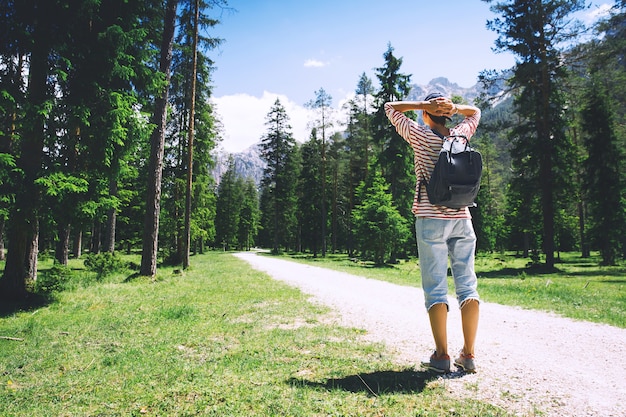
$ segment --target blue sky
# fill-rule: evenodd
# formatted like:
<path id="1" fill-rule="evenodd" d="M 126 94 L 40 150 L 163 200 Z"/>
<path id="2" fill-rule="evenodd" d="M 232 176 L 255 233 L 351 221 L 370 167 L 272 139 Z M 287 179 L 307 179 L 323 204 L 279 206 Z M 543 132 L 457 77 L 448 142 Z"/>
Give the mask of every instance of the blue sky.
<path id="1" fill-rule="evenodd" d="M 307 139 L 311 117 L 304 104 L 315 97 L 315 92 L 322 88 L 333 97 L 333 105 L 339 111 L 341 104 L 353 94 L 361 74 L 366 73 L 378 88 L 375 69 L 384 65 L 383 55 L 389 43 L 394 49 L 394 55 L 403 59 L 401 73 L 410 74 L 412 83 L 426 84 L 435 77 L 443 76 L 463 87 L 473 87 L 480 72 L 486 69 L 506 69 L 514 65 L 514 57 L 507 53 L 494 53 L 492 49 L 497 35 L 486 28 L 486 21 L 495 17 L 489 10 L 489 5 L 479 0 L 397 0 L 393 1 L 353 0 L 227 0 L 232 11 L 225 10 L 220 17 L 221 22 L 210 34 L 224 39 L 223 44 L 211 54 L 217 68 L 213 75 L 213 97 L 223 125 L 222 146 L 227 151 L 238 152 L 257 142 L 268 129 L 264 126 L 265 118 L 277 96 L 286 108 L 295 138 L 301 142 Z"/>

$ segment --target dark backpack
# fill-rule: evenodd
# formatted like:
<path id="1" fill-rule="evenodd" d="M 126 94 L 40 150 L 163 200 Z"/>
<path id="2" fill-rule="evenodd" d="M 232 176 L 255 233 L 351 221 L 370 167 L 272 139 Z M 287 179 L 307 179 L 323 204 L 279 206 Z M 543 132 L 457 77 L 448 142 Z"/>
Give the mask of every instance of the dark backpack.
<path id="1" fill-rule="evenodd" d="M 450 147 L 450 151 L 442 148 L 430 179 L 430 181 L 422 180 L 426 185 L 427 195 L 431 204 L 455 208 L 471 207 L 475 206 L 475 199 L 479 191 L 482 172 L 482 157 L 480 153 L 469 146 L 469 142 L 465 136 L 459 135 L 444 136 L 444 145 L 446 139 L 453 138 L 453 142 L 457 141 L 461 138 L 465 139 L 464 151 L 453 154 L 454 142 Z"/>

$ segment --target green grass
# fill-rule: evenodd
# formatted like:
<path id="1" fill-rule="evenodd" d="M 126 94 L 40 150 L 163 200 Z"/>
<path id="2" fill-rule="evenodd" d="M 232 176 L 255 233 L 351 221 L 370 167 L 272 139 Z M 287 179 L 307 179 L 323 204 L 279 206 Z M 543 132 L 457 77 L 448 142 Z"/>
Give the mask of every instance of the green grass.
<path id="1" fill-rule="evenodd" d="M 396 365 L 381 345 L 363 342 L 361 330 L 340 327 L 328 319 L 328 309 L 307 302 L 307 296 L 252 269 L 244 262 L 228 254 L 210 253 L 192 258 L 192 269 L 178 275 L 170 268 L 161 268 L 156 281 L 144 278 L 128 279 L 132 271 L 108 277 L 99 283 L 75 261 L 71 264 L 73 274 L 68 290 L 58 293 L 48 304 L 0 315 L 0 416 L 19 416 L 412 416 L 506 416 L 499 408 L 467 398 L 461 401 L 450 398 L 443 381 L 434 379 L 428 374 Z M 45 261 L 40 264 L 43 270 L 51 265 Z"/>
<path id="2" fill-rule="evenodd" d="M 558 271 L 548 273 L 537 267 L 527 267 L 528 259 L 517 257 L 513 254 L 481 255 L 476 256 L 475 268 L 479 279 L 479 291 L 481 298 L 485 301 L 552 312 L 571 318 L 609 324 L 626 329 L 626 265 L 607 267 L 599 266 L 600 259 L 597 255 L 583 260 L 578 253 L 562 253 L 560 261 L 556 265 Z M 396 264 L 377 267 L 370 263 L 351 260 L 345 255 L 330 255 L 325 258 L 315 258 L 300 254 L 288 256 L 294 260 L 363 276 L 409 286 L 421 286 L 419 260 L 413 259 Z M 451 277 L 449 281 L 451 293 L 454 289 Z"/>

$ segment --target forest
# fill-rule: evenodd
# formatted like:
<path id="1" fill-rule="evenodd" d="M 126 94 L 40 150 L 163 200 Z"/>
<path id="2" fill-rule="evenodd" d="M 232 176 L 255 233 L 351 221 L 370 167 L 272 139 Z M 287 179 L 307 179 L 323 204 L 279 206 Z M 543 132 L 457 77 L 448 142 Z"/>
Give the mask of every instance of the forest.
<path id="1" fill-rule="evenodd" d="M 220 13 L 229 7 L 226 0 L 0 0 L 0 260 L 5 262 L 0 281 L 0 299 L 27 299 L 36 280 L 38 256 L 53 256 L 58 265 L 67 265 L 69 258 L 85 258 L 91 262 L 113 262 L 117 253 L 141 252 L 138 275 L 154 277 L 160 264 L 191 266 L 191 255 L 209 250 L 245 250 L 256 247 L 321 256 L 334 252 L 384 265 L 415 255 L 414 218 L 410 210 L 415 186 L 412 151 L 392 127 L 383 111 L 384 102 L 409 98 L 412 74 L 406 74 L 390 43 L 375 66 L 375 81 L 363 73 L 355 82 L 355 98 L 348 104 L 346 121 L 338 119 L 330 96 L 321 86 L 306 105 L 315 113 L 309 138 L 294 138 L 284 105 L 277 99 L 266 115 L 266 131 L 259 134 L 261 157 L 267 165 L 260 185 L 237 174 L 233 160 L 218 184 L 211 174 L 215 149 L 224 133 L 212 100 L 212 72 L 219 63 L 212 58 L 223 39 L 219 38 Z M 485 23 L 498 37 L 493 48 L 515 54 L 516 66 L 500 73 L 486 69 L 479 77 L 483 93 L 475 103 L 484 113 L 472 145 L 483 154 L 484 170 L 477 206 L 471 209 L 480 252 L 514 251 L 534 265 L 554 270 L 560 252 L 578 251 L 584 257 L 597 250 L 603 265 L 616 265 L 626 258 L 626 183 L 624 156 L 626 145 L 626 1 L 616 0 L 609 15 L 589 28 L 571 17 L 588 6 L 581 0 L 484 0 L 498 17 Z"/>

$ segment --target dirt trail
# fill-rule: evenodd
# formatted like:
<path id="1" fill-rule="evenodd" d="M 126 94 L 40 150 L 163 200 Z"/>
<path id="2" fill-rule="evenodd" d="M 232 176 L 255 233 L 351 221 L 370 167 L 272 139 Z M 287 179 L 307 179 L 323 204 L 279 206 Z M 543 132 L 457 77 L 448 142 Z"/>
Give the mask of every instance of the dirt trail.
<path id="1" fill-rule="evenodd" d="M 572 320 L 546 313 L 482 302 L 476 353 L 478 373 L 457 378 L 447 378 L 442 381 L 453 395 L 476 398 L 501 407 L 520 416 L 626 416 L 626 330 L 610 326 Z M 365 329 L 369 340 L 383 342 L 397 357 L 400 364 L 414 365 L 427 356 L 432 349 L 433 343 L 421 289 L 402 286 L 247 252 L 235 254 L 256 269 L 266 272 L 275 279 L 285 282 L 312 296 L 316 302 L 329 306 L 338 313 L 342 325 Z M 449 344 L 451 353 L 455 353 L 462 345 L 459 310 L 455 299 L 450 299 Z"/>

